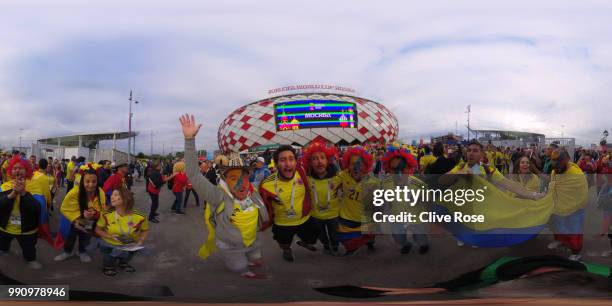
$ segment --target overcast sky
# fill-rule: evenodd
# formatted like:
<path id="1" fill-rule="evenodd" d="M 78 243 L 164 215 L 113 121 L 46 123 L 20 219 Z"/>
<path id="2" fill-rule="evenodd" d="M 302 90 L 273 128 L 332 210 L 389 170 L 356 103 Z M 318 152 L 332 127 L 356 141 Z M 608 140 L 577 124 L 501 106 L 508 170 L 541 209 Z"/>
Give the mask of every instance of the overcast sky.
<path id="1" fill-rule="evenodd" d="M 268 89 L 287 85 L 321 83 L 342 85 L 356 89 L 358 95 L 381 102 L 396 113 L 400 126 L 400 138 L 408 141 L 455 130 L 456 121 L 460 131 L 465 131 L 467 105 L 472 104 L 472 127 L 540 132 L 552 137 L 572 136 L 582 143 L 597 143 L 603 129 L 610 129 L 612 74 L 612 1 L 435 1 L 329 1 L 51 1 L 2 0 L 0 6 L 0 146 L 7 147 L 18 142 L 21 127 L 24 142 L 45 137 L 83 133 L 127 130 L 129 90 L 134 89 L 135 98 L 143 102 L 134 108 L 136 129 L 144 135 L 137 140 L 137 151 L 149 152 L 149 133 L 154 132 L 154 152 L 182 149 L 182 141 L 177 119 L 180 113 L 193 112 L 205 124 L 198 139 L 203 148 L 217 149 L 217 127 L 230 112 L 244 104 L 266 97 Z"/>

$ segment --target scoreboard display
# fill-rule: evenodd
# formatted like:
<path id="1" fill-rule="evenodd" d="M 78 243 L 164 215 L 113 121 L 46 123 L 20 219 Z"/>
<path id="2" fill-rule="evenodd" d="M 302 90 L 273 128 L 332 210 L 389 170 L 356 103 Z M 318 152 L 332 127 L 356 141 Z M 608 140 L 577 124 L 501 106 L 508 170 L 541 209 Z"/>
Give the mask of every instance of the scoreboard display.
<path id="1" fill-rule="evenodd" d="M 335 127 L 338 128 L 357 128 L 357 111 L 355 103 L 342 101 L 328 100 L 302 100 L 298 101 L 278 102 L 274 106 L 276 131 L 281 131 L 298 130 L 302 129 Z"/>

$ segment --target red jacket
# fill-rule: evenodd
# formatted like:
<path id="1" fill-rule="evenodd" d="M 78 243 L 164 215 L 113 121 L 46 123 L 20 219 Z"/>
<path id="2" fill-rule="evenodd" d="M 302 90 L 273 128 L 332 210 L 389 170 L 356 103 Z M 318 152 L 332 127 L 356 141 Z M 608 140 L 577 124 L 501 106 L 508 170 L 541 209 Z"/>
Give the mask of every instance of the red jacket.
<path id="1" fill-rule="evenodd" d="M 103 189 L 106 195 L 110 194 L 113 190 L 118 189 L 123 185 L 125 184 L 125 179 L 123 175 L 118 172 L 113 174 L 104 182 Z"/>
<path id="2" fill-rule="evenodd" d="M 184 191 L 188 183 L 188 178 L 185 173 L 181 172 L 177 174 L 176 174 L 173 179 L 173 186 L 172 191 L 175 192 L 180 192 Z"/>

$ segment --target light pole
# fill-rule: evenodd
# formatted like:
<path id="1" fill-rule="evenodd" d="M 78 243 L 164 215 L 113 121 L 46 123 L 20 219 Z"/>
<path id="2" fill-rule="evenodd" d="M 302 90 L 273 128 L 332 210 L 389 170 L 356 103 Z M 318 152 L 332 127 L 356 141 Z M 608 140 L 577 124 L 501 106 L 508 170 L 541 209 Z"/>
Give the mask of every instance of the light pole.
<path id="1" fill-rule="evenodd" d="M 150 156 L 152 156 L 153 146 L 153 131 L 150 131 Z"/>
<path id="2" fill-rule="evenodd" d="M 133 97 L 132 90 L 130 90 L 129 103 L 129 112 L 128 133 L 128 158 L 127 160 L 129 165 L 131 161 L 131 153 L 132 141 L 131 143 L 132 137 L 132 119 L 133 115 L 132 110 L 132 101 L 136 104 L 140 103 L 139 102 L 135 100 L 133 100 Z M 135 142 L 135 137 L 134 139 L 134 144 Z"/>
<path id="3" fill-rule="evenodd" d="M 20 128 L 19 131 L 20 131 L 19 138 L 19 150 L 21 150 L 22 144 L 22 133 L 24 129 L 22 128 Z"/>
<path id="4" fill-rule="evenodd" d="M 470 119 L 471 105 L 468 105 L 467 108 L 467 112 L 466 110 L 467 116 L 467 139 L 469 142 L 470 138 Z"/>

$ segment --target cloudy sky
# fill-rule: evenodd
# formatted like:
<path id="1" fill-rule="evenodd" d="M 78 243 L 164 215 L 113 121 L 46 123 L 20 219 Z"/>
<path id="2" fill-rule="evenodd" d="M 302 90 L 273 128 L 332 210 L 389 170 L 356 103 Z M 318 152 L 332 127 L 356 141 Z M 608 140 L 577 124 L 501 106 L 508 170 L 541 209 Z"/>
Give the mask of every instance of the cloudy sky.
<path id="1" fill-rule="evenodd" d="M 456 130 L 465 131 L 465 105 L 472 105 L 471 124 L 477 128 L 506 129 L 540 132 L 553 137 L 564 135 L 577 138 L 580 143 L 597 143 L 603 129 L 610 129 L 612 100 L 612 1 L 435 1 L 313 1 L 52 1 L 5 0 L 0 2 L 0 147 L 17 144 L 21 127 L 24 141 L 68 134 L 127 130 L 128 95 L 131 88 L 142 103 L 135 107 L 135 128 L 143 134 L 137 141 L 137 151 L 149 152 L 149 133 L 154 132 L 154 152 L 181 150 L 182 142 L 177 119 L 180 113 L 191 112 L 203 121 L 204 126 L 198 141 L 204 148 L 217 149 L 216 132 L 221 121 L 232 111 L 243 104 L 266 97 L 268 89 L 287 85 L 321 83 L 342 85 L 356 89 L 358 95 L 382 102 L 395 112 L 400 124 L 400 138 L 410 140 Z"/>

